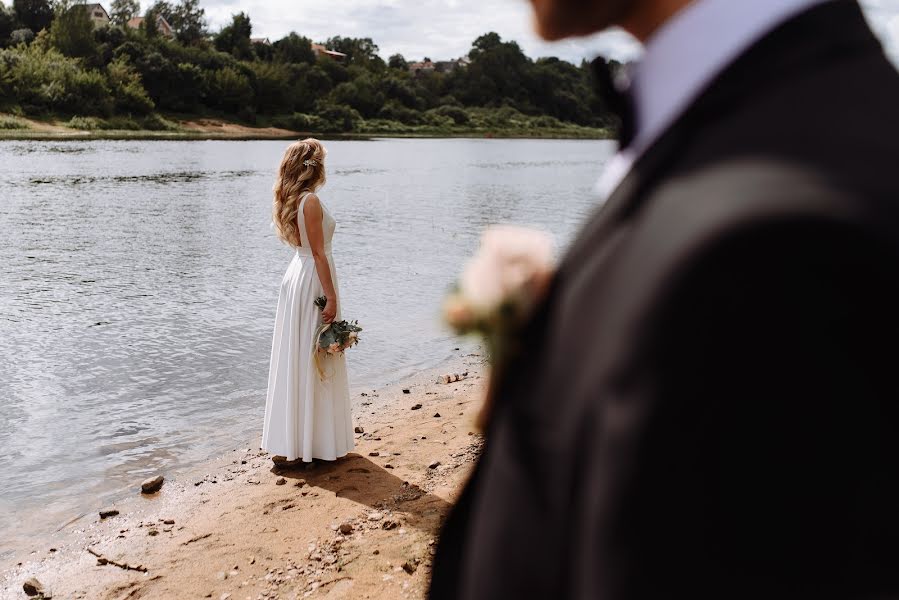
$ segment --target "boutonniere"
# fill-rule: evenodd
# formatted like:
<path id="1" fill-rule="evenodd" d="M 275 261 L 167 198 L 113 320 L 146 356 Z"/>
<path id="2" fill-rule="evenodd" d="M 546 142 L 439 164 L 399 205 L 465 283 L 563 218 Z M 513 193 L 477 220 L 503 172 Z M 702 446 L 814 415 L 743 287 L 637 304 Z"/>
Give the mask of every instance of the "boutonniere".
<path id="1" fill-rule="evenodd" d="M 475 334 L 483 339 L 493 368 L 485 409 L 481 411 L 479 422 L 483 426 L 488 414 L 498 370 L 519 351 L 518 342 L 519 334 L 546 293 L 555 270 L 552 236 L 542 231 L 521 227 L 504 225 L 489 228 L 483 233 L 478 251 L 467 263 L 456 285 L 444 302 L 444 315 L 448 324 L 459 334 Z"/>

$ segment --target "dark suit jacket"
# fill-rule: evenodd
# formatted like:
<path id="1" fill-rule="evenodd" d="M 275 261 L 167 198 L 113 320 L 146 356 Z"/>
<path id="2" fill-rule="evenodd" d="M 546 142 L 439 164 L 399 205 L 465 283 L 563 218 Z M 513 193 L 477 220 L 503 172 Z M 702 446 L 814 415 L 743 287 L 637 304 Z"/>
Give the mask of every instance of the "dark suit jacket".
<path id="1" fill-rule="evenodd" d="M 445 525 L 433 567 L 432 599 L 573 598 L 609 600 L 642 599 L 899 598 L 899 79 L 853 1 L 837 0 L 811 9 L 770 33 L 729 67 L 637 163 L 603 208 L 590 219 L 565 256 L 548 299 L 523 334 L 526 351 L 503 371 L 485 453 Z"/>

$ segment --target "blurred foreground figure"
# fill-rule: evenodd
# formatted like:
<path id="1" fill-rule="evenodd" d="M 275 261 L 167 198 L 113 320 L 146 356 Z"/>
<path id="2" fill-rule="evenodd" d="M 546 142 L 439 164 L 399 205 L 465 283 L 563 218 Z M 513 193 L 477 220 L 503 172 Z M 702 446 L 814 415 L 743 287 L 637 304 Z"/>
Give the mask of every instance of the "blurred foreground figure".
<path id="1" fill-rule="evenodd" d="M 542 307 L 525 328 L 521 353 L 500 371 L 485 453 L 442 533 L 433 572 L 431 599 L 574 598 L 589 600 L 899 598 L 899 206 L 899 79 L 853 0 L 533 0 L 540 34 L 550 39 L 590 33 L 618 23 L 644 41 L 647 54 L 629 74 L 627 93 L 613 101 L 624 120 L 622 146 L 604 177 L 611 194 L 566 253 Z"/>

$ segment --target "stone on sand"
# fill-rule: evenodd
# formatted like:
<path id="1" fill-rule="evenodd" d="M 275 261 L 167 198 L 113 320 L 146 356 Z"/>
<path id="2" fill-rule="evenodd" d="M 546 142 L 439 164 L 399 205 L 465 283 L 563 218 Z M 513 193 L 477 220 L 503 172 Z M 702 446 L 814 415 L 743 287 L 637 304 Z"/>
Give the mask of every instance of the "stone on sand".
<path id="1" fill-rule="evenodd" d="M 153 493 L 159 490 L 162 486 L 164 481 L 164 476 L 158 475 L 142 482 L 141 487 L 141 492 L 145 494 Z"/>
<path id="2" fill-rule="evenodd" d="M 116 516 L 120 514 L 117 509 L 111 507 L 107 507 L 100 510 L 99 515 L 101 519 L 105 519 L 111 517 Z"/>
<path id="3" fill-rule="evenodd" d="M 40 581 L 33 577 L 26 580 L 23 584 L 23 589 L 25 593 L 29 596 L 35 596 L 39 594 L 45 595 L 45 591 L 44 587 Z"/>

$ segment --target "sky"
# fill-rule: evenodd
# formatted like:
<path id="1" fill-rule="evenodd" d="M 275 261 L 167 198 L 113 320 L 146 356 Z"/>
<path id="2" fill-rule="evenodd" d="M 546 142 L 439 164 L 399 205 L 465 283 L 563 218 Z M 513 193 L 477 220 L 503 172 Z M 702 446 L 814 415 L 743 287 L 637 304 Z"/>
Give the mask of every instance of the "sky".
<path id="1" fill-rule="evenodd" d="M 251 16 L 254 37 L 268 37 L 273 41 L 293 31 L 317 41 L 323 41 L 331 36 L 370 37 L 379 47 L 384 59 L 398 52 L 411 61 L 427 57 L 435 60 L 454 58 L 467 54 L 474 39 L 483 33 L 496 30 L 504 40 L 516 40 L 530 57 L 556 56 L 576 63 L 600 54 L 621 60 L 631 60 L 639 55 L 639 45 L 623 31 L 613 31 L 594 36 L 550 44 L 542 41 L 532 31 L 530 6 L 526 0 L 206 0 L 201 3 L 205 8 L 211 31 L 216 31 L 230 21 L 231 14 L 243 11 Z M 862 0 L 869 21 L 891 55 L 899 59 L 899 0 Z"/>

